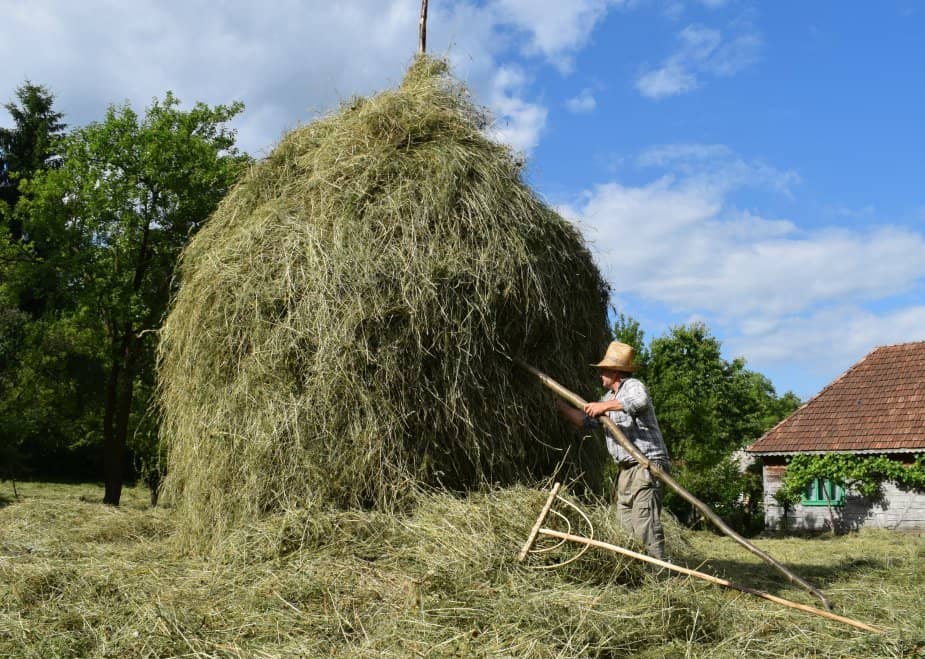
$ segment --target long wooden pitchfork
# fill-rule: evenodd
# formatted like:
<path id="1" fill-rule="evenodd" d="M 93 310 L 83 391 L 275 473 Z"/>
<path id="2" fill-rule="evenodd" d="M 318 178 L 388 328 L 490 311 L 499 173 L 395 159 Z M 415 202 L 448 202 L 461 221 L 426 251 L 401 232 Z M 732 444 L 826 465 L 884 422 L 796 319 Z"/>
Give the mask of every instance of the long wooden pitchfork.
<path id="1" fill-rule="evenodd" d="M 577 559 L 592 546 L 620 554 L 661 567 L 668 570 L 704 580 L 719 585 L 762 598 L 781 605 L 843 623 L 868 632 L 881 633 L 883 631 L 868 624 L 821 609 L 798 603 L 760 591 L 736 584 L 730 581 L 654 558 L 610 543 L 593 539 L 593 529 L 587 517 L 578 507 L 559 495 L 560 483 L 555 483 L 539 516 L 517 558 L 521 563 L 529 554 L 550 552 L 568 542 L 584 545 L 581 551 L 570 559 L 556 564 L 539 566 L 545 568 L 559 567 Z M 561 502 L 573 509 L 584 519 L 591 530 L 591 538 L 543 527 L 550 513 L 564 518 L 562 514 L 553 509 L 555 502 Z M 558 539 L 559 543 L 551 547 L 535 548 L 536 541 L 540 535 Z"/>

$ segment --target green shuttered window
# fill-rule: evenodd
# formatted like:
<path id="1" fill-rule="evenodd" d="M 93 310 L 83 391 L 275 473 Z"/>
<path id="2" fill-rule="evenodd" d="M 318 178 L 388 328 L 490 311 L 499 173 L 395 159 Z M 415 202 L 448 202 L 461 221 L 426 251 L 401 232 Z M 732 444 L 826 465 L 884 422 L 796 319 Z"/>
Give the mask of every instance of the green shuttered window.
<path id="1" fill-rule="evenodd" d="M 845 502 L 845 491 L 841 486 L 825 478 L 817 478 L 808 484 L 803 494 L 801 505 L 808 506 L 824 506 L 829 505 L 842 506 Z"/>

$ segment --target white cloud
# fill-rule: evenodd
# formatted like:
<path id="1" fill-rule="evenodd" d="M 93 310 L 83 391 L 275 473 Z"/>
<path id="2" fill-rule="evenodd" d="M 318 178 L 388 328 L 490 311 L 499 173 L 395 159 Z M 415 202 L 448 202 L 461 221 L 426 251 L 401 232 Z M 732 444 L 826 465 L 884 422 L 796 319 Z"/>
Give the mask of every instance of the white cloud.
<path id="1" fill-rule="evenodd" d="M 684 2 L 677 0 L 672 0 L 665 3 L 661 13 L 667 18 L 672 21 L 679 21 L 685 12 L 685 6 Z"/>
<path id="2" fill-rule="evenodd" d="M 525 101 L 522 97 L 522 89 L 525 84 L 525 76 L 521 69 L 511 66 L 501 68 L 495 76 L 491 98 L 491 105 L 495 112 L 495 122 L 489 130 L 489 135 L 498 141 L 508 144 L 518 151 L 528 153 L 538 144 L 540 135 L 545 125 L 548 112 L 545 107 Z"/>
<path id="3" fill-rule="evenodd" d="M 768 219 L 727 207 L 721 188 L 706 187 L 694 181 L 665 178 L 641 187 L 627 187 L 613 182 L 594 189 L 578 212 L 617 292 L 638 294 L 678 312 L 706 311 L 724 320 L 802 313 L 819 305 L 848 301 L 858 303 L 906 292 L 925 274 L 925 237 L 905 229 L 884 227 L 863 231 L 829 229 L 801 232 L 791 221 Z"/>
<path id="4" fill-rule="evenodd" d="M 843 204 L 831 205 L 823 208 L 822 212 L 828 216 L 850 221 L 857 220 L 870 220 L 875 218 L 877 213 L 876 208 L 870 204 L 860 207 L 850 207 Z"/>
<path id="5" fill-rule="evenodd" d="M 126 5 L 97 0 L 75 3 L 64 0 L 46 0 L 41 3 L 15 2 L 5 10 L 0 32 L 4 53 L 31 52 L 28 58 L 9 58 L 0 73 L 0 88 L 12 90 L 27 78 L 53 90 L 69 124 L 80 125 L 101 118 L 107 104 L 128 101 L 139 111 L 170 88 L 188 104 L 200 100 L 212 104 L 243 100 L 247 110 L 236 123 L 242 147 L 259 154 L 276 142 L 283 132 L 354 95 L 367 95 L 398 82 L 417 48 L 419 3 L 402 0 L 352 0 L 346 3 L 305 3 L 287 0 L 268 11 L 263 5 L 236 0 L 220 3 L 141 0 Z M 469 84 L 475 99 L 498 114 L 497 136 L 519 149 L 530 149 L 536 142 L 545 122 L 546 109 L 531 96 L 529 84 L 506 84 L 511 59 L 524 53 L 561 68 L 581 49 L 615 0 L 579 0 L 575 2 L 504 0 L 460 0 L 450 3 L 431 3 L 428 30 L 428 52 L 449 55 L 455 73 Z"/>
<path id="6" fill-rule="evenodd" d="M 852 306 L 824 309 L 805 316 L 785 317 L 727 340 L 726 347 L 738 354 L 747 355 L 750 363 L 759 366 L 797 363 L 800 369 L 829 381 L 852 365 L 876 346 L 925 340 L 925 306 L 914 305 L 877 314 Z"/>
<path id="7" fill-rule="evenodd" d="M 728 42 L 722 44 L 708 59 L 703 66 L 704 71 L 720 77 L 730 77 L 747 68 L 757 62 L 762 45 L 760 37 L 755 34 L 743 34 Z"/>
<path id="8" fill-rule="evenodd" d="M 688 187 L 694 184 L 723 193 L 738 187 L 767 188 L 788 196 L 792 196 L 792 190 L 800 181 L 799 175 L 791 170 L 779 170 L 759 160 L 748 161 L 736 156 L 727 146 L 714 144 L 679 143 L 652 147 L 641 152 L 636 161 L 640 167 L 654 167 L 669 171 L 674 175 L 685 177 Z"/>
<path id="9" fill-rule="evenodd" d="M 682 51 L 687 59 L 706 61 L 713 52 L 715 52 L 722 42 L 722 34 L 717 30 L 696 25 L 688 25 L 678 34 L 682 44 Z"/>
<path id="10" fill-rule="evenodd" d="M 367 92 L 399 79 L 416 46 L 415 11 L 408 3 L 371 1 L 310 7 L 294 1 L 272 13 L 256 3 L 225 2 L 220 9 L 199 0 L 188 3 L 141 1 L 123 5 L 93 1 L 74 3 L 61 1 L 31 6 L 0 26 L 0 41 L 15 51 L 37 41 L 55 45 L 23 58 L 0 74 L 9 89 L 26 77 L 47 85 L 55 91 L 72 124 L 101 118 L 106 104 L 127 100 L 140 110 L 169 88 L 188 103 L 199 100 L 214 104 L 239 99 L 246 103 L 249 115 L 279 119 L 280 110 L 292 126 L 312 113 L 335 106 L 342 96 Z M 280 136 L 281 124 L 258 126 L 251 120 L 240 137 L 245 147 L 257 150 Z M 32 12 L 45 17 L 39 24 Z"/>
<path id="11" fill-rule="evenodd" d="M 636 80 L 636 88 L 644 96 L 655 99 L 687 93 L 699 87 L 701 76 L 729 77 L 754 64 L 758 59 L 762 44 L 760 37 L 750 32 L 738 35 L 730 40 L 725 39 L 719 30 L 697 25 L 688 25 L 678 33 L 679 49 L 665 60 L 660 66 L 643 72 Z"/>
<path id="12" fill-rule="evenodd" d="M 590 113 L 596 109 L 596 100 L 591 89 L 585 88 L 576 96 L 571 98 L 566 101 L 566 107 L 570 112 L 578 114 Z"/>
<path id="13" fill-rule="evenodd" d="M 726 159 L 732 156 L 732 152 L 727 146 L 718 144 L 680 143 L 653 146 L 645 150 L 638 156 L 637 161 L 644 166 L 657 166 L 664 167 L 678 163 Z"/>
<path id="14" fill-rule="evenodd" d="M 886 225 L 870 225 L 857 229 L 829 227 L 803 229 L 790 220 L 769 218 L 736 208 L 729 200 L 729 193 L 744 186 L 758 186 L 787 192 L 797 179 L 796 173 L 779 171 L 765 164 L 743 160 L 721 145 L 682 144 L 653 148 L 641 155 L 637 161 L 669 170 L 645 185 L 631 186 L 612 181 L 591 189 L 575 207 L 562 209 L 582 225 L 616 296 L 656 303 L 677 316 L 698 315 L 723 328 L 728 347 L 759 365 L 793 362 L 797 350 L 829 373 L 833 364 L 849 363 L 877 344 L 925 339 L 925 308 L 919 305 L 925 280 L 925 236 L 922 232 Z M 887 305 L 890 311 L 873 311 Z"/>
<path id="15" fill-rule="evenodd" d="M 636 89 L 646 97 L 655 99 L 682 94 L 696 89 L 698 85 L 697 77 L 688 71 L 678 62 L 669 61 L 659 68 L 643 74 L 636 81 Z"/>
<path id="16" fill-rule="evenodd" d="M 528 54 L 540 53 L 553 63 L 563 72 L 569 72 L 573 65 L 572 55 L 585 45 L 598 22 L 603 19 L 610 8 L 627 4 L 622 0 L 494 0 L 492 5 L 502 21 L 511 24 L 528 33 L 529 39 L 524 48 Z"/>

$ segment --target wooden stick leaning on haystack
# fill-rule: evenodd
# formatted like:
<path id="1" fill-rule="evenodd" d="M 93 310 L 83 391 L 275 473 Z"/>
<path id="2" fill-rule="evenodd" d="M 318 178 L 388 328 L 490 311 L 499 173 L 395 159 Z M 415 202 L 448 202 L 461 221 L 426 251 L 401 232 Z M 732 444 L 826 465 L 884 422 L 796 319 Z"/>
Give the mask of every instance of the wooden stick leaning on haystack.
<path id="1" fill-rule="evenodd" d="M 688 491 L 669 474 L 660 469 L 657 464 L 650 462 L 625 436 L 616 424 L 605 415 L 600 418 L 609 435 L 622 446 L 638 463 L 647 467 L 652 474 L 674 490 L 683 498 L 696 508 L 722 532 L 783 574 L 790 582 L 800 586 L 820 600 L 828 611 L 832 611 L 832 605 L 823 593 L 796 575 L 768 554 L 756 547 L 726 524 L 711 508 Z M 524 362 L 518 362 L 522 367 L 537 377 L 546 387 L 565 400 L 579 409 L 583 409 L 587 402 L 579 396 L 566 388 L 544 373 Z"/>
<path id="2" fill-rule="evenodd" d="M 565 541 L 596 547 L 655 565 L 668 570 L 704 580 L 722 586 L 759 597 L 781 605 L 849 625 L 862 630 L 882 634 L 882 630 L 862 622 L 821 609 L 802 604 L 760 591 L 736 584 L 730 581 L 654 558 L 613 544 L 594 539 L 543 527 L 545 521 L 557 499 L 578 510 L 574 505 L 558 495 L 561 483 L 555 483 L 540 514 L 529 535 L 527 541 L 517 556 L 518 561 L 523 561 L 528 554 L 539 551 L 533 549 L 537 537 L 541 535 Z"/>

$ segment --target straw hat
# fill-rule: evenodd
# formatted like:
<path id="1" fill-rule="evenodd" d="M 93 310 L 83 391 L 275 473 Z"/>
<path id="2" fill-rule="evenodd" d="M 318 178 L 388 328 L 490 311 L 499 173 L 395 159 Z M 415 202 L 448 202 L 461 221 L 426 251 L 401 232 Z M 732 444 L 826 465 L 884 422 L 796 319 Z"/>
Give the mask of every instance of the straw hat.
<path id="1" fill-rule="evenodd" d="M 640 367 L 634 363 L 635 355 L 635 349 L 631 346 L 621 342 L 615 341 L 609 344 L 604 357 L 599 363 L 591 365 L 598 368 L 609 369 L 626 372 L 634 372 Z"/>

